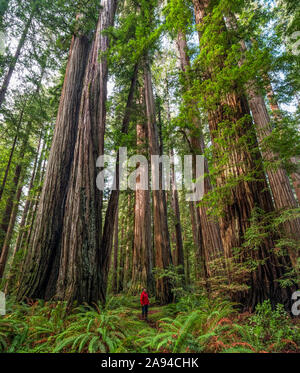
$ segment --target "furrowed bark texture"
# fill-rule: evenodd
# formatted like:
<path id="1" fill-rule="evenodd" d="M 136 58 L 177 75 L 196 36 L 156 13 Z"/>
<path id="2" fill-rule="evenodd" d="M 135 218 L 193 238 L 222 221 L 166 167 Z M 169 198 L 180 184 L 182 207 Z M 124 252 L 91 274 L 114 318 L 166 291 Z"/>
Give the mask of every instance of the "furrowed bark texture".
<path id="1" fill-rule="evenodd" d="M 208 209 L 204 204 L 200 204 L 199 207 L 195 207 L 199 210 L 200 223 L 199 228 L 201 231 L 202 246 L 197 245 L 204 255 L 203 260 L 205 260 L 205 266 L 207 269 L 207 275 L 212 276 L 212 270 L 210 267 L 210 262 L 220 257 L 223 253 L 223 247 L 220 234 L 220 229 L 219 225 L 208 213 Z M 194 126 L 194 131 L 190 129 L 189 133 L 191 149 L 194 155 L 204 155 L 205 147 L 197 105 L 195 102 L 189 102 L 187 106 L 189 109 L 190 120 Z M 190 59 L 188 53 L 188 49 L 186 37 L 180 30 L 177 39 L 177 46 L 179 53 L 182 73 L 185 73 L 185 90 L 189 90 L 191 88 L 190 80 L 188 74 L 191 68 Z M 204 164 L 204 171 L 206 176 L 204 180 L 204 195 L 210 192 L 212 188 L 209 175 L 208 162 L 205 157 Z M 195 168 L 195 158 L 193 163 Z M 201 255 L 199 251 L 198 255 Z"/>
<path id="2" fill-rule="evenodd" d="M 269 162 L 278 160 L 279 156 L 273 152 L 270 148 L 266 148 L 264 144 L 265 139 L 272 134 L 271 120 L 265 102 L 264 98 L 260 92 L 255 81 L 249 81 L 246 85 L 246 91 L 248 98 L 249 106 L 256 126 L 256 130 L 258 141 L 263 150 L 262 153 L 264 159 Z M 292 209 L 297 208 L 297 201 L 294 195 L 288 175 L 285 169 L 279 166 L 275 169 L 268 168 L 266 170 L 276 209 L 281 210 Z M 291 239 L 294 239 L 300 242 L 300 218 L 289 220 L 283 223 L 283 229 L 286 236 Z M 268 82 L 267 93 L 271 108 L 274 115 L 275 119 L 280 119 L 279 116 L 280 111 L 279 107 L 274 99 L 274 94 L 270 82 Z M 289 253 L 293 266 L 297 266 L 297 259 L 299 256 L 299 250 L 289 249 Z M 235 30 L 237 29 L 237 20 L 233 14 L 226 18 L 226 20 L 229 27 Z M 242 52 L 247 52 L 246 43 L 242 40 L 240 43 Z M 240 60 L 239 64 L 240 66 L 244 63 Z"/>
<path id="3" fill-rule="evenodd" d="M 232 89 L 215 105 L 214 110 L 208 109 L 209 128 L 216 154 L 227 154 L 228 158 L 227 164 L 221 168 L 217 180 L 217 186 L 222 188 L 232 179 L 237 180 L 236 184 L 230 188 L 230 193 L 225 199 L 221 201 L 223 213 L 220 222 L 221 236 L 226 258 L 233 258 L 233 248 L 242 248 L 238 260 L 243 263 L 251 258 L 257 263 L 257 267 L 251 271 L 247 280 L 249 290 L 235 295 L 235 299 L 246 309 L 254 310 L 256 304 L 270 298 L 273 304 L 282 303 L 288 308 L 290 304 L 291 288 L 282 289 L 277 281 L 285 272 L 285 265 L 289 268 L 290 263 L 289 258 L 276 256 L 273 252 L 274 243 L 270 234 L 263 238 L 255 250 L 249 247 L 246 249 L 242 247 L 245 241 L 245 234 L 251 225 L 250 220 L 254 209 L 259 208 L 267 213 L 273 210 L 271 195 L 268 189 L 262 165 L 262 160 L 255 140 L 256 136 L 253 124 L 249 117 L 250 112 L 246 97 Z M 204 22 L 204 16 L 211 15 L 212 7 L 215 3 L 209 0 L 193 0 L 196 16 L 199 22 Z M 210 64 L 202 78 L 209 81 L 215 81 L 215 64 Z M 256 169 L 256 180 L 248 180 L 244 177 Z M 222 143 L 218 142 L 219 136 L 223 136 L 227 143 L 226 149 L 222 149 Z M 225 32 L 225 23 L 220 17 L 219 22 L 220 32 Z M 227 123 L 231 130 L 227 136 L 224 128 L 220 123 Z M 247 145 L 237 146 L 246 135 Z M 222 65 L 222 58 L 218 59 L 218 69 Z"/>
<path id="4" fill-rule="evenodd" d="M 165 205 L 165 200 L 163 190 L 159 189 L 152 192 L 153 208 L 154 237 L 155 257 L 155 266 L 161 270 L 166 270 L 172 263 L 171 251 L 170 246 L 168 230 L 168 226 Z M 147 122 L 149 145 L 150 155 L 160 155 L 158 132 L 155 116 L 155 107 L 153 93 L 152 80 L 149 62 L 146 58 L 144 69 L 144 75 L 145 95 L 147 118 Z M 170 280 L 165 276 L 156 280 L 156 296 L 162 305 L 172 302 L 173 296 L 172 296 Z M 160 185 L 156 179 L 157 175 L 156 171 L 152 168 L 152 177 L 153 185 Z"/>
<path id="5" fill-rule="evenodd" d="M 57 266 L 57 258 L 59 258 L 59 252 L 64 216 L 64 210 L 77 132 L 81 96 L 84 76 L 90 44 L 88 39 L 84 34 L 73 37 L 70 49 L 69 58 L 60 103 L 47 169 L 33 230 L 21 280 L 18 294 L 19 298 L 28 297 L 46 298 L 46 288 L 51 288 L 51 292 L 47 291 L 47 297 L 54 296 L 57 278 L 51 278 L 51 283 L 49 283 L 53 266 Z"/>
<path id="6" fill-rule="evenodd" d="M 144 287 L 146 287 L 151 294 L 154 289 L 154 280 L 152 270 L 153 265 L 152 250 L 151 217 L 150 192 L 149 190 L 142 190 L 144 185 L 142 180 L 148 180 L 148 167 L 141 163 L 139 166 L 139 172 L 136 181 L 137 184 L 135 194 L 135 212 L 134 235 L 132 275 L 132 281 L 131 288 L 134 292 Z M 147 152 L 145 148 L 146 144 L 146 131 L 145 124 L 139 122 L 136 127 L 137 137 L 137 146 L 139 154 L 146 156 Z M 144 110 L 144 98 L 142 94 L 142 99 L 140 103 Z"/>
<path id="7" fill-rule="evenodd" d="M 100 246 L 101 232 L 101 193 L 96 186 L 97 173 L 96 162 L 98 157 L 103 155 L 106 111 L 108 71 L 107 58 L 103 55 L 99 63 L 99 54 L 107 52 L 109 45 L 109 37 L 102 32 L 113 25 L 116 11 L 117 1 L 102 0 L 101 8 L 95 35 L 90 53 L 85 76 L 78 123 L 78 133 L 75 145 L 74 158 L 70 175 L 70 183 L 66 199 L 63 230 L 61 246 L 61 255 L 58 266 L 59 270 L 55 297 L 59 299 L 76 300 L 80 302 L 88 302 L 105 301 L 105 292 L 102 285 L 103 279 L 103 268 L 100 263 L 102 255 Z"/>
<path id="8" fill-rule="evenodd" d="M 117 210 L 114 232 L 114 248 L 113 252 L 112 275 L 112 292 L 117 295 L 118 289 L 118 262 L 119 242 L 119 214 Z"/>
<path id="9" fill-rule="evenodd" d="M 181 218 L 180 214 L 179 199 L 178 192 L 176 184 L 176 180 L 175 167 L 173 163 L 171 166 L 171 176 L 172 198 L 172 208 L 174 213 L 175 219 L 175 253 L 174 258 L 175 256 L 174 265 L 176 266 L 180 266 L 180 274 L 184 275 L 184 253 L 182 235 Z M 174 157 L 174 152 L 172 148 L 171 153 L 171 157 Z"/>

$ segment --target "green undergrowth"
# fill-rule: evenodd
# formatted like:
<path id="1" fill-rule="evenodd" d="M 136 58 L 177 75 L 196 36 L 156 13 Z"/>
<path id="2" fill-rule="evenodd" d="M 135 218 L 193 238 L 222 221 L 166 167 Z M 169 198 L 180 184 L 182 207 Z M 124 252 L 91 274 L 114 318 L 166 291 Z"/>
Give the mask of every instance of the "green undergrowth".
<path id="1" fill-rule="evenodd" d="M 29 304 L 18 304 L 12 298 L 8 299 L 6 316 L 0 316 L 0 352 L 11 353 L 99 353 L 136 352 L 140 353 L 169 352 L 177 353 L 188 352 L 198 353 L 205 352 L 221 353 L 240 352 L 300 352 L 300 327 L 299 318 L 291 319 L 280 304 L 272 311 L 269 300 L 258 306 L 254 314 L 239 314 L 231 302 L 217 299 L 211 300 L 201 294 L 187 295 L 175 303 L 165 306 L 159 306 L 152 300 L 149 312 L 148 323 L 140 318 L 139 297 L 125 295 L 109 297 L 105 307 L 98 305 L 93 306 L 83 305 L 68 309 L 65 303 L 36 301 Z"/>

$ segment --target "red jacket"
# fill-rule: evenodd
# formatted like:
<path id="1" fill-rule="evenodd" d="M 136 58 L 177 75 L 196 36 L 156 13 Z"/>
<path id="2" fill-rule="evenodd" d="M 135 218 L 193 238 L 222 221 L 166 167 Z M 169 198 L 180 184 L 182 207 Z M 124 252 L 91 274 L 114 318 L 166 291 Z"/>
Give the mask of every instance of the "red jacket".
<path id="1" fill-rule="evenodd" d="M 142 306 L 147 305 L 149 305 L 149 300 L 148 295 L 147 293 L 143 291 L 141 294 L 140 301 Z"/>

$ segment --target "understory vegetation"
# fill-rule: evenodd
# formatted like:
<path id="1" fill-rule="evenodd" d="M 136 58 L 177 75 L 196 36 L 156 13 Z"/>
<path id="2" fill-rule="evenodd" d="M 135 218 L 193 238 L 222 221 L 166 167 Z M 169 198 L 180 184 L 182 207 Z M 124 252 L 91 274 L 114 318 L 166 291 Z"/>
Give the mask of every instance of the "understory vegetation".
<path id="1" fill-rule="evenodd" d="M 300 352 L 300 29 L 300 1 L 294 0 L 0 0 L 0 352 L 9 353 L 243 353 Z M 150 298 L 149 320 L 142 319 L 140 302 L 147 310 L 148 294 Z M 5 317 L 3 309 L 5 298 L 7 302 Z"/>
<path id="2" fill-rule="evenodd" d="M 176 303 L 160 306 L 154 303 L 150 308 L 148 322 L 141 320 L 140 315 L 139 298 L 134 296 L 122 295 L 109 298 L 105 308 L 99 305 L 89 306 L 85 305 L 69 308 L 65 302 L 48 302 L 40 301 L 17 304 L 12 297 L 8 300 L 7 315 L 0 319 L 0 351 L 11 353 L 112 353 L 128 353 L 132 352 L 145 353 L 182 353 L 186 352 L 197 353 L 229 353 L 233 352 L 252 353 L 281 352 L 300 352 L 300 319 L 291 319 L 280 303 L 273 311 L 269 301 L 257 306 L 255 313 L 238 313 L 233 303 L 223 299 L 208 299 L 205 294 L 187 294 Z"/>

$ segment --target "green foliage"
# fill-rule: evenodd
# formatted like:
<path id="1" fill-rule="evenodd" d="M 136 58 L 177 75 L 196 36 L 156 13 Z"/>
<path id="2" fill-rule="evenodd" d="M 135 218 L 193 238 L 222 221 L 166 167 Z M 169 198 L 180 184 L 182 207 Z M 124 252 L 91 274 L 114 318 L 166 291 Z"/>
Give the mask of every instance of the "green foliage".
<path id="1" fill-rule="evenodd" d="M 203 293 L 186 294 L 175 303 L 159 308 L 150 303 L 149 323 L 139 320 L 140 311 L 139 298 L 125 295 L 110 297 L 106 306 L 96 305 L 92 307 L 85 305 L 69 308 L 65 302 L 47 303 L 41 301 L 28 304 L 18 304 L 9 296 L 7 306 L 7 315 L 0 318 L 0 352 L 31 352 L 35 353 L 48 352 L 55 353 L 62 352 L 66 353 L 133 352 L 145 353 L 150 352 L 259 352 L 299 351 L 300 340 L 299 321 L 292 321 L 281 304 L 272 310 L 270 300 L 257 307 L 254 314 L 238 315 L 233 303 L 219 299 L 210 299 Z"/>
<path id="2" fill-rule="evenodd" d="M 278 304 L 275 310 L 272 310 L 271 302 L 268 300 L 256 307 L 256 312 L 254 315 L 250 316 L 247 324 L 243 325 L 234 324 L 233 328 L 245 342 L 252 346 L 255 351 L 258 352 L 262 350 L 266 350 L 269 352 L 278 352 L 287 350 L 295 351 L 299 350 L 300 337 L 299 330 L 299 325 L 293 325 L 288 314 L 284 309 L 283 305 Z"/>
<path id="3" fill-rule="evenodd" d="M 118 316 L 122 312 L 122 308 L 117 311 L 107 311 L 99 306 L 95 309 L 87 306 L 85 307 L 82 306 L 74 310 L 76 314 L 67 319 L 71 323 L 63 332 L 57 335 L 56 340 L 56 345 L 53 352 L 62 352 L 67 350 L 71 352 L 87 352 L 91 353 L 100 352 L 104 353 L 108 352 L 112 353 L 116 351 L 121 341 L 126 336 L 124 326 Z"/>
<path id="4" fill-rule="evenodd" d="M 169 267 L 165 269 L 159 268 L 154 268 L 153 270 L 154 278 L 157 279 L 167 278 L 170 281 L 174 300 L 179 297 L 180 298 L 183 294 L 185 290 L 183 285 L 184 283 L 184 275 L 182 271 L 182 266 L 178 266 L 170 265 Z"/>

